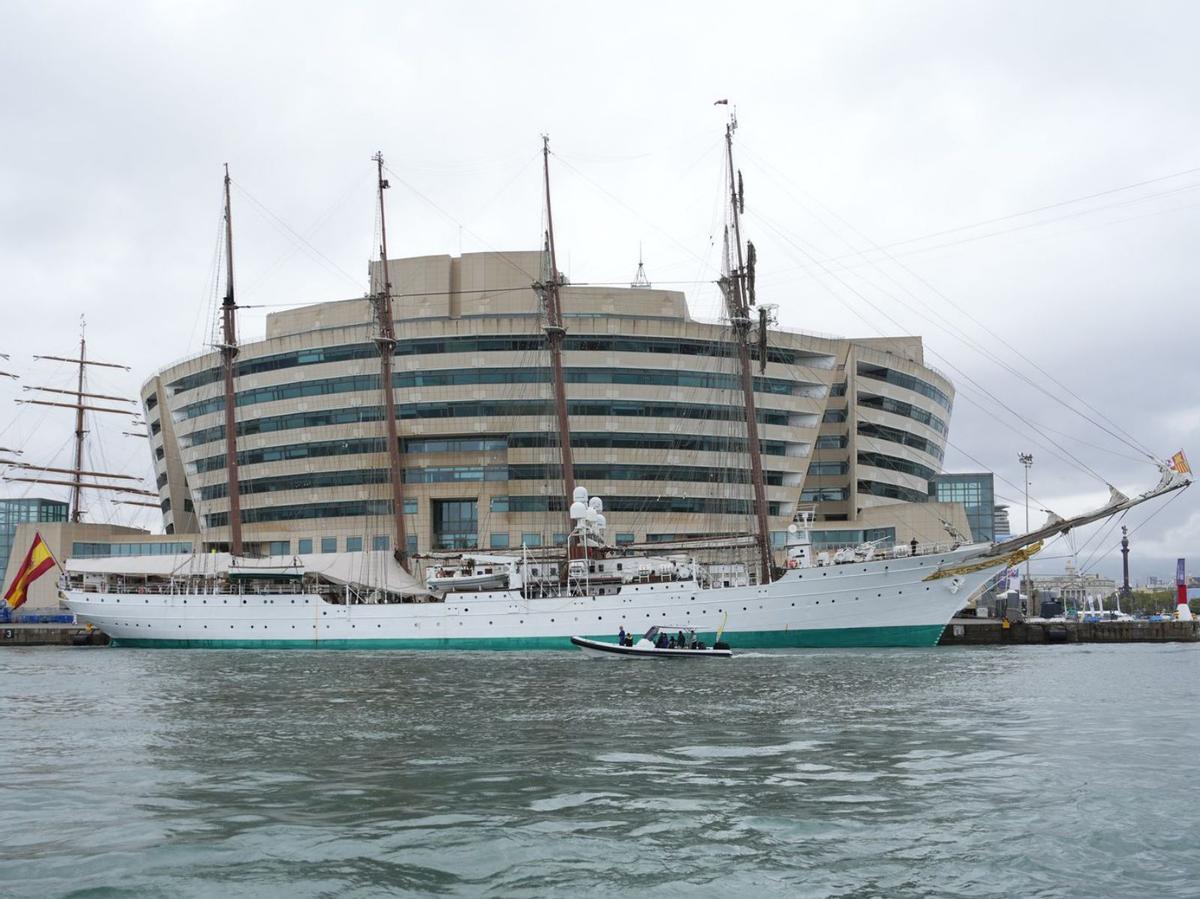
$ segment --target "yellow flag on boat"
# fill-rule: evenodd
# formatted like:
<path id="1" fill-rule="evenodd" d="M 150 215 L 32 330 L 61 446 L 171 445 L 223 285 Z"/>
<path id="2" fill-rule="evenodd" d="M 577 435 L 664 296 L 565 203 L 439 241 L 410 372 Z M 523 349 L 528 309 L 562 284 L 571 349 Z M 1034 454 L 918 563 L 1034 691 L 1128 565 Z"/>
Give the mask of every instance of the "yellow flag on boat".
<path id="1" fill-rule="evenodd" d="M 1181 450 L 1171 457 L 1170 464 L 1171 469 L 1178 473 L 1185 474 L 1191 474 L 1192 472 L 1185 455 L 1183 451 Z"/>
<path id="2" fill-rule="evenodd" d="M 6 602 L 13 611 L 27 600 L 29 586 L 47 571 L 54 567 L 57 563 L 40 534 L 35 534 L 35 539 L 4 596 Z"/>

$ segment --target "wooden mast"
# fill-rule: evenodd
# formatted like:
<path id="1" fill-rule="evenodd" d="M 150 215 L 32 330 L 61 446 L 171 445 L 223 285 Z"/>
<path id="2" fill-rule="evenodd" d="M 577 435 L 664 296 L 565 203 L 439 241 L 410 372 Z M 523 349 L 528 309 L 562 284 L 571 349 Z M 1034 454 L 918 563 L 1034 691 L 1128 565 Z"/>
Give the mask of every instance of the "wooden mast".
<path id="1" fill-rule="evenodd" d="M 750 348 L 752 325 L 749 306 L 754 302 L 747 285 L 753 281 L 753 273 L 744 261 L 740 230 L 740 213 L 743 200 L 739 174 L 734 172 L 732 138 L 737 119 L 732 116 L 726 127 L 725 138 L 734 242 L 736 249 L 736 267 L 727 259 L 731 271 L 721 281 L 728 313 L 736 340 L 742 390 L 748 452 L 750 457 L 756 526 L 763 583 L 771 583 L 774 574 L 769 532 L 768 507 L 761 455 Z"/>
<path id="2" fill-rule="evenodd" d="M 402 456 L 397 424 L 393 380 L 394 351 L 396 343 L 387 253 L 384 192 L 390 185 L 383 177 L 383 158 L 380 151 L 372 157 L 377 163 L 378 197 L 380 224 L 380 289 L 373 297 L 379 332 L 376 342 L 380 356 L 381 386 L 385 424 L 395 543 L 393 553 L 397 562 L 408 572 L 408 547 L 404 510 Z"/>
<path id="3" fill-rule="evenodd" d="M 543 282 L 534 286 L 542 301 L 545 322 L 544 326 L 550 357 L 555 412 L 559 439 L 563 487 L 565 495 L 564 510 L 567 514 L 567 534 L 571 532 L 573 524 L 568 514 L 575 487 L 569 417 L 562 361 L 562 345 L 565 337 L 560 294 L 561 279 L 557 265 L 552 213 L 548 160 L 549 156 L 548 135 L 543 135 L 544 182 L 547 222 L 546 249 L 549 259 L 549 275 Z"/>
<path id="4" fill-rule="evenodd" d="M 222 305 L 222 317 L 223 333 L 220 347 L 224 382 L 224 418 L 227 491 L 229 502 L 228 518 L 230 531 L 229 553 L 234 557 L 243 556 L 242 527 L 240 508 L 240 483 L 238 474 L 236 420 L 236 400 L 234 388 L 235 362 L 238 351 L 236 332 L 236 309 L 234 285 L 230 183 L 228 168 L 225 163 L 224 192 L 225 196 L 226 264 L 227 288 Z"/>

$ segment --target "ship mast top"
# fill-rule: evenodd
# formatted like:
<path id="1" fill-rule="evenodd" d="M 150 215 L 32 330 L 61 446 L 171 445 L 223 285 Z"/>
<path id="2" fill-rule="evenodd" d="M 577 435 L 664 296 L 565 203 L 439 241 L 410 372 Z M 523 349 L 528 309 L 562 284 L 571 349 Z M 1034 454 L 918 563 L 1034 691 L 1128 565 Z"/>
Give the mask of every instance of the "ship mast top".
<path id="1" fill-rule="evenodd" d="M 557 264 L 552 212 L 549 171 L 549 136 L 543 135 L 543 161 L 547 227 L 545 241 L 548 269 L 541 281 L 533 285 L 541 301 L 550 362 L 554 404 L 560 450 L 563 490 L 566 500 L 564 511 L 568 510 L 574 494 L 575 484 L 568 409 L 562 360 L 562 346 L 565 336 L 560 291 L 562 281 Z M 567 514 L 567 534 L 571 531 L 573 522 Z"/>
<path id="2" fill-rule="evenodd" d="M 380 256 L 379 289 L 372 297 L 379 333 L 376 343 L 380 358 L 381 382 L 389 471 L 389 480 L 395 540 L 393 551 L 394 559 L 408 571 L 408 544 L 404 511 L 402 456 L 397 425 L 393 378 L 393 364 L 396 341 L 392 301 L 392 292 L 387 254 L 384 191 L 391 186 L 383 176 L 384 163 L 381 151 L 372 156 L 377 165 L 377 186 L 380 227 Z"/>

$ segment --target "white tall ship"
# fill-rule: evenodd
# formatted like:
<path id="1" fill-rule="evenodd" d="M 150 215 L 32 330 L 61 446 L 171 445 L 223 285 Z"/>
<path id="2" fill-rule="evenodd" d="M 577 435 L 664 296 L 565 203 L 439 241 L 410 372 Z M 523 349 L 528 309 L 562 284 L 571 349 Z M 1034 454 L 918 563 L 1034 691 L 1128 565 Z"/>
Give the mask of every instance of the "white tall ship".
<path id="1" fill-rule="evenodd" d="M 570 648 L 570 636 L 602 637 L 659 626 L 693 628 L 707 641 L 721 628 L 736 647 L 895 646 L 935 645 L 949 619 L 999 573 L 1036 553 L 1042 540 L 1188 485 L 1185 466 L 1163 468 L 1157 487 L 1131 500 L 1115 490 L 1104 508 L 1066 520 L 1053 516 L 1042 529 L 1002 543 L 953 543 L 880 549 L 871 545 L 814 555 L 807 517 L 790 527 L 782 570 L 772 552 L 755 401 L 752 345 L 763 355 L 769 317 L 762 306 L 755 310 L 755 249 L 740 236 L 741 181 L 733 166 L 733 119 L 725 132 L 731 221 L 725 232 L 725 273 L 720 280 L 738 367 L 753 507 L 754 531 L 739 542 L 707 541 L 667 554 L 653 547 L 640 554 L 608 544 L 602 503 L 576 486 L 561 352 L 565 329 L 549 199 L 549 151 L 543 145 L 547 210 L 546 273 L 533 287 L 539 296 L 553 391 L 563 496 L 570 497 L 566 546 L 554 555 L 476 556 L 436 566 L 419 581 L 406 551 L 403 485 L 392 371 L 395 336 L 384 222 L 382 157 L 377 155 L 383 289 L 375 296 L 394 552 L 382 551 L 254 559 L 244 558 L 239 490 L 229 490 L 229 553 L 192 556 L 70 560 L 64 570 L 60 595 L 80 621 L 100 628 L 119 645 L 189 647 L 412 648 Z M 228 172 L 225 177 L 227 290 L 222 308 L 226 483 L 239 485 L 234 368 L 237 349 Z"/>
<path id="2" fill-rule="evenodd" d="M 477 565 L 506 568 L 504 589 L 470 589 L 471 574 L 461 575 L 466 588 L 435 592 L 421 586 L 387 551 L 241 561 L 224 554 L 146 558 L 136 571 L 127 559 L 84 559 L 66 563 L 61 595 L 79 620 L 102 629 L 117 645 L 215 648 L 568 649 L 570 636 L 606 637 L 622 628 L 637 632 L 654 625 L 691 626 L 706 640 L 723 627 L 730 643 L 740 648 L 796 647 L 928 646 L 936 643 L 950 618 L 997 574 L 1034 554 L 1045 539 L 1189 485 L 1190 479 L 1164 466 L 1162 480 L 1153 490 L 1131 500 L 1116 492 L 1102 509 L 1067 520 L 1055 518 L 1042 529 L 1003 543 L 953 544 L 877 551 L 873 545 L 813 555 L 806 520 L 789 528 L 786 569 L 761 584 L 745 564 L 700 564 L 689 555 L 643 556 L 618 552 L 604 542 L 605 523 L 597 502 L 578 487 L 571 513 L 576 522 L 564 562 L 493 556 Z"/>

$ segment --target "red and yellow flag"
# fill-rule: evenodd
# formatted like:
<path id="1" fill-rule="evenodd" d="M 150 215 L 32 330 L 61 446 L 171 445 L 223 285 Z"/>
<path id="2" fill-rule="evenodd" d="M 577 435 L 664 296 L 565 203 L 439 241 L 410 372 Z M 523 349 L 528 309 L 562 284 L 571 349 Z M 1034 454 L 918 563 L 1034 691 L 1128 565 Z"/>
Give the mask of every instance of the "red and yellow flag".
<path id="1" fill-rule="evenodd" d="M 10 608 L 14 610 L 22 605 L 28 597 L 28 588 L 38 578 L 57 564 L 47 545 L 39 534 L 35 534 L 35 539 L 4 597 Z"/>
<path id="2" fill-rule="evenodd" d="M 1172 456 L 1170 463 L 1171 469 L 1179 473 L 1191 475 L 1192 471 L 1183 451 L 1181 450 Z"/>

